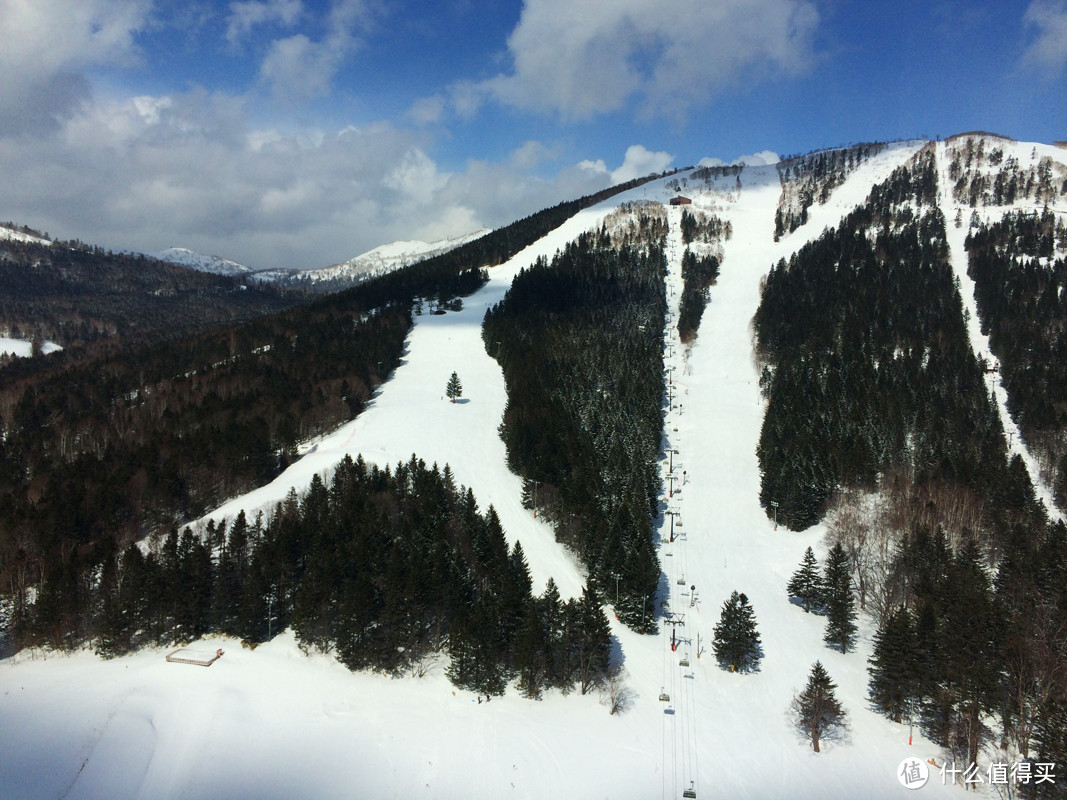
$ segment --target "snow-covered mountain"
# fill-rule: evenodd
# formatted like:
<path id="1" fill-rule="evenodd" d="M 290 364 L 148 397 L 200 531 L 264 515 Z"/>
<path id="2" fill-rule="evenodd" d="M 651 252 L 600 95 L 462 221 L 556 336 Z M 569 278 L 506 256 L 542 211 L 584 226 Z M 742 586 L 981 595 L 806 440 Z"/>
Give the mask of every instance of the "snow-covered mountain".
<path id="1" fill-rule="evenodd" d="M 317 269 L 307 270 L 271 270 L 256 272 L 252 276 L 255 280 L 318 289 L 325 288 L 340 289 L 447 252 L 487 234 L 490 229 L 481 229 L 472 233 L 433 242 L 426 242 L 419 240 L 403 240 L 381 245 L 341 263 Z"/>
<path id="2" fill-rule="evenodd" d="M 340 264 L 306 272 L 307 279 L 313 282 L 353 278 L 359 280 L 388 272 L 449 251 L 489 233 L 489 229 L 482 229 L 468 234 L 434 242 L 426 242 L 418 240 L 403 240 L 381 245 Z"/>
<path id="3" fill-rule="evenodd" d="M 684 347 L 672 325 L 665 332 L 664 368 L 672 377 L 672 397 L 664 418 L 661 511 L 656 522 L 664 607 L 684 611 L 684 650 L 671 649 L 671 633 L 641 637 L 610 618 L 629 708 L 609 716 L 605 697 L 547 692 L 542 701 L 524 700 L 513 687 L 489 704 L 447 682 L 444 657 L 422 677 L 351 673 L 328 654 L 302 652 L 290 630 L 251 650 L 232 640 L 214 639 L 197 647 L 226 654 L 208 669 L 170 663 L 158 648 L 103 662 L 88 651 L 41 660 L 38 653 L 22 653 L 0 663 L 0 797 L 201 797 L 604 798 L 905 798 L 904 762 L 933 763 L 922 797 L 961 798 L 962 787 L 942 781 L 942 748 L 869 708 L 867 685 L 874 624 L 864 618 L 855 653 L 827 649 L 821 619 L 791 604 L 783 587 L 808 546 L 825 554 L 825 524 L 798 533 L 775 527 L 759 504 L 760 468 L 755 452 L 766 407 L 752 350 L 752 320 L 768 270 L 838 222 L 927 143 L 893 143 L 847 165 L 823 193 L 785 190 L 783 165 L 697 169 L 683 180 L 662 178 L 583 211 L 490 273 L 490 282 L 451 314 L 419 316 L 406 341 L 404 360 L 359 418 L 303 447 L 303 456 L 271 483 L 211 511 L 201 523 L 269 509 L 350 454 L 387 467 L 417 456 L 450 467 L 457 483 L 470 487 L 482 509 L 494 505 L 511 544 L 521 541 L 537 594 L 552 577 L 564 598 L 580 594 L 584 578 L 578 559 L 557 542 L 551 527 L 522 506 L 522 481 L 510 471 L 498 427 L 508 399 L 501 368 L 486 352 L 480 329 L 486 310 L 501 300 L 517 274 L 603 222 L 625 204 L 686 198 L 686 206 L 668 208 L 668 285 L 673 319 L 682 293 L 681 208 L 703 211 L 729 222 L 733 234 L 722 244 L 720 272 L 695 343 Z M 1067 152 L 1044 146 L 984 138 L 983 160 L 967 156 L 965 140 L 944 142 L 935 150 L 943 186 L 937 200 L 949 225 L 950 260 L 962 284 L 973 348 L 988 350 L 964 266 L 970 186 L 1014 156 L 1025 185 L 1030 171 L 1067 181 Z M 790 724 L 786 712 L 816 659 L 830 672 L 851 721 L 848 733 L 816 754 Z M 757 674 L 737 675 L 720 669 L 707 649 L 720 606 L 733 590 L 745 591 L 756 611 L 765 657 Z M 406 242 L 376 248 L 313 280 L 335 280 L 390 269 L 433 254 L 431 244 Z M 983 219 L 1047 205 L 1067 219 L 1066 196 L 1035 198 L 1032 192 L 996 206 L 977 201 Z M 451 371 L 459 371 L 468 403 L 451 404 L 441 396 Z M 998 786 L 972 785 L 979 797 L 996 798 Z M 1026 455 L 1022 437 L 1013 432 L 1010 451 Z M 1006 394 L 996 392 L 999 411 L 1007 421 Z M 686 476 L 667 489 L 668 469 Z M 797 222 L 775 231 L 783 216 Z M 1040 473 L 1030 473 L 1044 498 Z M 667 539 L 675 523 L 685 534 Z"/>
<path id="4" fill-rule="evenodd" d="M 251 268 L 238 263 L 231 260 L 212 255 L 206 256 L 191 250 L 179 247 L 173 247 L 151 254 L 154 258 L 198 271 L 222 275 L 244 275 L 252 272 Z"/>

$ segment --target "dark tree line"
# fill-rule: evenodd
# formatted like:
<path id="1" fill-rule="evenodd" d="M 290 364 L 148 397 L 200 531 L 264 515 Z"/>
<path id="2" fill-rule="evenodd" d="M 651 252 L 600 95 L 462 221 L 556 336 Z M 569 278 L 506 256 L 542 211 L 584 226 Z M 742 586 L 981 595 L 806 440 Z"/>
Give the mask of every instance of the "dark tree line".
<path id="1" fill-rule="evenodd" d="M 695 339 L 704 311 L 709 300 L 709 289 L 715 282 L 719 274 L 719 259 L 712 255 L 697 256 L 687 248 L 683 256 L 682 265 L 683 288 L 680 303 L 677 328 L 682 342 L 687 343 Z"/>
<path id="2" fill-rule="evenodd" d="M 680 226 L 683 243 L 687 246 L 682 258 L 682 270 L 683 286 L 677 327 L 682 341 L 688 343 L 695 338 L 705 308 L 709 300 L 708 290 L 715 282 L 719 273 L 719 260 L 715 255 L 707 254 L 697 255 L 688 246 L 696 241 L 705 244 L 718 244 L 730 238 L 732 232 L 730 223 L 715 217 L 690 213 L 688 209 L 683 209 Z"/>
<path id="3" fill-rule="evenodd" d="M 528 505 L 543 512 L 555 525 L 557 538 L 578 552 L 599 597 L 614 602 L 619 617 L 635 629 L 650 628 L 660 571 L 652 539 L 652 521 L 657 511 L 658 481 L 656 465 L 662 426 L 662 334 L 666 310 L 662 218 L 641 216 L 648 244 L 642 249 L 614 245 L 605 231 L 583 235 L 548 262 L 542 259 L 516 277 L 503 301 L 487 312 L 482 332 L 488 353 L 501 363 L 509 395 L 501 428 L 511 468 L 525 479 Z"/>
<path id="4" fill-rule="evenodd" d="M 21 641 L 70 648 L 89 642 L 104 656 L 117 656 L 144 645 L 189 641 L 212 632 L 231 634 L 255 645 L 291 625 L 301 645 L 331 652 L 351 670 L 371 669 L 392 674 L 423 671 L 427 658 L 448 656 L 447 674 L 455 685 L 485 694 L 502 694 L 507 680 L 520 676 L 523 694 L 536 698 L 544 688 L 580 688 L 583 693 L 607 679 L 610 669 L 610 635 L 607 621 L 592 592 L 564 603 L 551 581 L 542 597 L 533 597 L 527 563 L 519 542 L 509 549 L 495 509 L 480 512 L 472 492 L 455 484 L 449 469 L 430 468 L 415 458 L 387 470 L 345 457 L 327 483 L 316 475 L 303 497 L 293 492 L 268 515 L 249 522 L 243 511 L 231 523 L 210 523 L 203 535 L 173 529 L 149 552 L 134 544 L 118 552 L 110 540 L 70 554 L 62 571 L 17 605 L 16 628 Z"/>
<path id="5" fill-rule="evenodd" d="M 981 226 L 968 237 L 969 264 L 968 273 L 975 281 L 975 292 L 983 332 L 989 335 L 991 349 L 998 359 L 1001 377 L 1008 392 L 1008 407 L 1031 449 L 1041 454 L 1051 471 L 1053 489 L 1061 506 L 1067 505 L 1067 256 L 1067 228 L 1049 210 L 1041 214 L 1006 214 L 1000 222 Z"/>
<path id="6" fill-rule="evenodd" d="M 918 481 L 956 482 L 991 500 L 990 510 L 999 516 L 1024 508 L 1030 496 L 1013 490 L 1000 422 L 966 334 L 961 301 L 948 261 L 943 218 L 936 209 L 916 214 L 911 207 L 932 200 L 936 191 L 932 152 L 927 151 L 872 192 L 867 204 L 770 271 L 755 319 L 759 351 L 766 364 L 760 381 L 768 403 L 758 450 L 762 471 L 761 502 L 778 502 L 778 520 L 797 530 L 808 527 L 821 518 L 838 487 L 874 487 L 880 475 L 901 466 Z"/>

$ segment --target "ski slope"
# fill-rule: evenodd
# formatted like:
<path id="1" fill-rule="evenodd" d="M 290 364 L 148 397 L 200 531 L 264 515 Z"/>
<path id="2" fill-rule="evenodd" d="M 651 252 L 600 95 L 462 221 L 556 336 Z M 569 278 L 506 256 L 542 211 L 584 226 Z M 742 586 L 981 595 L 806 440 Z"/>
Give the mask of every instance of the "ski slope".
<path id="1" fill-rule="evenodd" d="M 968 273 L 968 256 L 965 244 L 970 228 L 964 226 L 956 227 L 952 222 L 958 212 L 966 220 L 972 211 L 971 206 L 957 203 L 952 196 L 952 185 L 948 176 L 947 144 L 939 141 L 937 148 L 939 187 L 939 201 L 946 223 L 946 231 L 951 263 L 955 276 L 958 280 L 965 311 L 969 339 L 974 352 L 992 365 L 997 362 L 992 353 L 988 335 L 983 333 L 976 298 L 976 284 Z M 999 371 L 990 375 L 990 384 L 1010 453 L 1021 457 L 1037 496 L 1047 509 L 1052 520 L 1063 520 L 1063 514 L 1056 504 L 1053 491 L 1043 477 L 1037 460 L 1029 450 L 1018 426 L 1012 418 L 1007 406 L 1008 396 Z M 1038 212 L 1042 210 L 1031 203 L 1021 202 L 1013 205 L 989 207 L 980 209 L 986 223 L 998 221 L 1007 213 L 1023 210 Z M 1032 145 L 998 140 L 998 144 L 1025 164 L 1029 162 Z M 1067 215 L 1067 209 L 1053 208 L 1062 217 Z M 1048 155 L 1052 148 L 1043 147 L 1041 154 Z"/>
<path id="2" fill-rule="evenodd" d="M 425 677 L 398 680 L 348 670 L 326 655 L 301 653 L 289 631 L 251 651 L 226 638 L 199 644 L 200 649 L 224 648 L 226 655 L 209 668 L 165 663 L 165 650 L 147 650 L 105 663 L 87 652 L 38 660 L 26 652 L 0 663 L 0 798 L 530 798 L 679 798 L 690 785 L 700 798 L 891 798 L 912 796 L 896 779 L 902 758 L 940 759 L 940 750 L 917 735 L 909 748 L 907 730 L 870 711 L 865 700 L 871 629 L 865 624 L 856 653 L 840 654 L 822 644 L 823 618 L 805 614 L 785 597 L 785 583 L 809 544 L 822 556 L 820 526 L 800 534 L 774 528 L 758 504 L 759 472 L 755 451 L 763 414 L 751 344 L 760 280 L 770 265 L 835 223 L 918 146 L 892 146 L 856 170 L 825 205 L 812 207 L 807 224 L 776 244 L 771 236 L 780 188 L 775 167 L 745 168 L 739 192 L 732 176 L 719 186 L 686 189 L 695 206 L 713 209 L 734 227 L 697 341 L 687 353 L 670 327 L 664 365 L 670 368 L 672 405 L 665 418 L 664 478 L 670 465 L 686 482 L 665 482 L 661 509 L 677 512 L 673 544 L 667 514 L 657 520 L 668 607 L 686 618 L 675 634 L 689 640 L 673 651 L 669 626 L 655 636 L 638 636 L 611 621 L 630 701 L 626 712 L 612 717 L 600 696 L 548 692 L 540 702 L 525 700 L 513 689 L 488 703 L 447 683 L 440 664 Z M 400 365 L 359 419 L 306 446 L 306 454 L 277 480 L 214 511 L 215 519 L 271 506 L 349 453 L 383 465 L 418 457 L 452 467 L 456 481 L 472 488 L 482 509 L 494 504 L 510 540 L 521 539 L 538 593 L 551 575 L 565 597 L 579 594 L 584 579 L 574 558 L 556 544 L 551 531 L 520 505 L 520 481 L 508 472 L 497 429 L 506 399 L 501 369 L 484 353 L 480 324 L 486 308 L 500 299 L 519 270 L 595 226 L 623 201 L 646 198 L 665 201 L 672 193 L 661 180 L 582 212 L 490 274 L 490 282 L 454 313 L 418 316 Z M 817 658 L 827 667 L 851 722 L 849 736 L 816 754 L 787 719 L 788 704 Z M 759 672 L 745 676 L 721 671 L 708 650 L 697 659 L 696 638 L 708 643 L 722 603 L 735 588 L 746 593 L 754 607 L 765 654 Z M 674 320 L 681 287 L 677 208 L 671 210 L 669 283 Z M 960 797 L 960 788 L 942 787 L 935 769 L 921 797 Z M 463 399 L 453 405 L 443 395 L 452 370 L 463 380 Z"/>

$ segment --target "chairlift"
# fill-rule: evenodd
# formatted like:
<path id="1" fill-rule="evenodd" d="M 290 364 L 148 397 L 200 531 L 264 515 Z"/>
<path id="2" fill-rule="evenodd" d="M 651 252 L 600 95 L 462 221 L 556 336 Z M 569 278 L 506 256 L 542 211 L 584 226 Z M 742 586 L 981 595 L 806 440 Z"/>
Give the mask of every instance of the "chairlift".
<path id="1" fill-rule="evenodd" d="M 658 699 L 662 702 L 670 703 L 670 697 L 668 693 L 667 694 L 662 688 Z"/>
<path id="2" fill-rule="evenodd" d="M 695 800 L 696 796 L 697 797 L 693 782 L 691 782 L 689 788 L 683 791 L 683 798 L 691 798 Z"/>
<path id="3" fill-rule="evenodd" d="M 683 655 L 678 664 L 683 667 L 690 667 L 690 662 L 687 655 Z"/>
<path id="4" fill-rule="evenodd" d="M 683 577 L 679 577 L 676 581 L 677 585 L 682 585 L 683 587 L 686 583 L 684 576 Z"/>

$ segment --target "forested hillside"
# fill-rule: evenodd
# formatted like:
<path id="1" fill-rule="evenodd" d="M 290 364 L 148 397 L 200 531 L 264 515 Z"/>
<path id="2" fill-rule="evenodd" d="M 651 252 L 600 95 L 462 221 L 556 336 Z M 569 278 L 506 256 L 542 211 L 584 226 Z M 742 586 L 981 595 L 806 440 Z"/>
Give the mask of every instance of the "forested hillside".
<path id="1" fill-rule="evenodd" d="M 969 273 L 976 283 L 976 298 L 982 321 L 1008 393 L 1008 405 L 1031 450 L 1037 453 L 1059 503 L 1067 505 L 1067 296 L 1067 226 L 1048 210 L 1040 214 L 1011 213 L 996 223 L 980 226 L 968 235 Z"/>
<path id="2" fill-rule="evenodd" d="M 194 519 L 228 498 L 270 481 L 293 460 L 297 443 L 356 417 L 382 379 L 397 366 L 413 316 L 426 302 L 441 311 L 485 283 L 485 267 L 505 260 L 578 210 L 626 187 L 549 208 L 450 252 L 341 293 L 235 327 L 27 371 L 9 365 L 0 378 L 0 592 L 16 599 L 15 640 L 67 642 L 69 630 L 61 625 L 46 630 L 39 618 L 48 611 L 35 605 L 36 588 L 68 577 L 89 584 L 109 541 L 120 547 L 149 533 Z M 175 267 L 177 274 L 226 281 L 212 276 L 198 276 Z"/>
<path id="3" fill-rule="evenodd" d="M 133 347 L 194 334 L 212 328 L 231 326 L 253 318 L 291 307 L 303 301 L 303 294 L 265 285 L 244 285 L 240 279 L 197 272 L 140 255 L 118 254 L 78 243 L 45 244 L 7 239 L 0 241 L 0 331 L 8 331 L 17 338 L 37 336 L 53 341 L 73 352 L 61 358 L 65 361 L 82 357 L 88 352 L 113 352 L 122 347 Z M 30 370 L 34 365 L 22 363 L 19 370 Z M 96 342 L 94 351 L 86 348 Z"/>
<path id="4" fill-rule="evenodd" d="M 981 748 L 998 734 L 987 723 L 996 714 L 1002 737 L 1022 753 L 1062 762 L 1064 755 L 1060 724 L 1065 686 L 1048 675 L 1050 653 L 1061 652 L 1067 617 L 1063 524 L 1049 525 L 1020 459 L 1007 460 L 1005 437 L 980 363 L 967 338 L 961 299 L 948 260 L 944 218 L 935 203 L 937 166 L 930 147 L 872 191 L 867 203 L 770 271 L 755 320 L 767 408 L 758 451 L 763 474 L 761 501 L 792 529 L 806 529 L 832 511 L 828 536 L 848 554 L 850 579 L 859 587 L 860 601 L 880 622 L 871 669 L 871 701 L 892 719 L 915 718 L 928 736 L 964 763 L 978 762 Z"/>
<path id="5" fill-rule="evenodd" d="M 487 695 L 503 693 L 506 681 L 520 676 L 524 693 L 534 698 L 546 687 L 587 690 L 607 678 L 609 647 L 607 621 L 592 595 L 564 604 L 552 584 L 540 599 L 531 595 L 531 582 L 521 545 L 509 550 L 494 509 L 481 513 L 471 490 L 456 485 L 448 468 L 429 467 L 414 458 L 385 471 L 348 458 L 338 465 L 328 486 L 317 477 L 302 498 L 293 493 L 268 516 L 249 521 L 242 512 L 231 524 L 209 525 L 204 537 L 174 529 L 147 555 L 134 544 L 118 552 L 109 540 L 95 546 L 93 580 L 71 563 L 38 588 L 31 621 L 22 628 L 36 640 L 69 649 L 90 641 L 98 653 L 112 658 L 144 645 L 193 640 L 209 632 L 230 634 L 254 645 L 291 626 L 303 645 L 331 651 L 350 669 L 372 669 L 394 675 L 424 672 L 433 657 L 447 656 L 453 684 Z"/>
<path id="6" fill-rule="evenodd" d="M 967 341 L 960 300 L 947 259 L 943 218 L 931 202 L 936 186 L 932 151 L 926 150 L 910 167 L 902 168 L 872 193 L 867 203 L 828 232 L 770 270 L 755 322 L 761 357 L 767 361 L 762 379 L 768 405 L 759 451 L 763 473 L 762 502 L 778 502 L 778 519 L 800 531 L 821 519 L 838 487 L 874 488 L 879 478 L 900 469 L 920 483 L 948 480 L 992 501 L 989 508 L 998 518 L 1025 505 L 1026 495 L 1010 478 L 1000 425 L 983 382 L 983 371 Z"/>
<path id="7" fill-rule="evenodd" d="M 663 239 L 667 225 L 661 206 L 632 208 L 633 224 L 620 230 L 585 234 L 549 262 L 542 260 L 516 277 L 504 300 L 487 313 L 482 331 L 488 353 L 501 363 L 509 398 L 500 431 L 508 448 L 509 466 L 526 480 L 527 503 L 554 523 L 557 539 L 577 551 L 593 585 L 605 602 L 614 602 L 621 620 L 642 631 L 651 628 L 660 573 L 651 531 L 659 487 L 655 464 L 660 443 L 662 391 L 662 345 L 665 308 Z"/>

